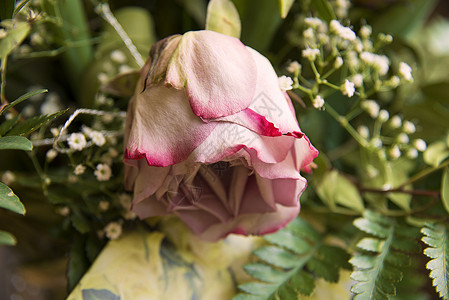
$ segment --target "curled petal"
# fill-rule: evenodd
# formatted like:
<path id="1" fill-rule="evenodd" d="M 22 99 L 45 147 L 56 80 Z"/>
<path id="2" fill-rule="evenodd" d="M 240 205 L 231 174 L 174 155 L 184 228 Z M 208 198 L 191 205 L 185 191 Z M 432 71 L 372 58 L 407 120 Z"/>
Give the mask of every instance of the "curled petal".
<path id="1" fill-rule="evenodd" d="M 211 31 L 197 31 L 195 32 L 188 32 L 184 34 L 168 66 L 166 77 L 166 82 L 177 89 L 185 88 L 193 111 L 198 116 L 205 119 L 222 117 L 236 113 L 248 107 L 253 99 L 257 78 L 257 68 L 252 56 L 245 46 L 236 38 Z"/>

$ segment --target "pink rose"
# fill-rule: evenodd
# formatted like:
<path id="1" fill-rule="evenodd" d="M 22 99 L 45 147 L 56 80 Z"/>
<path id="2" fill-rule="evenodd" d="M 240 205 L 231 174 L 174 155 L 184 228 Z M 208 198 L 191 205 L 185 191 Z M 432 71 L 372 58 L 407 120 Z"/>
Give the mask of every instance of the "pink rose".
<path id="1" fill-rule="evenodd" d="M 308 167 L 319 153 L 300 130 L 290 98 L 279 88 L 277 76 L 269 61 L 256 51 L 243 45 L 238 39 L 211 31 L 196 31 L 166 38 L 153 46 L 149 59 L 141 72 L 141 79 L 129 104 L 126 127 L 125 186 L 128 190 L 134 190 L 133 210 L 140 218 L 175 214 L 200 238 L 213 241 L 232 233 L 246 234 L 263 234 L 275 231 L 283 227 L 298 214 L 300 208 L 299 197 L 306 187 L 306 181 L 298 171 Z"/>

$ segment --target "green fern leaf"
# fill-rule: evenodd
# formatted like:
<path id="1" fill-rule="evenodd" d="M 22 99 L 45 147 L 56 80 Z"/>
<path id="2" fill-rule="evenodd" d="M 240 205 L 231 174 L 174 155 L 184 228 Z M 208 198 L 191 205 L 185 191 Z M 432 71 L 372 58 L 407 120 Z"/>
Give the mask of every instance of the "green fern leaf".
<path id="1" fill-rule="evenodd" d="M 424 250 L 424 254 L 432 259 L 425 266 L 431 271 L 429 276 L 433 279 L 433 284 L 442 299 L 449 299 L 449 234 L 447 229 L 445 226 L 437 224 L 427 224 L 422 230 L 424 236 L 421 240 L 429 246 L 429 247 Z"/>
<path id="2" fill-rule="evenodd" d="M 396 221 L 371 212 L 367 211 L 362 218 L 359 218 L 354 221 L 354 225 L 362 231 L 369 234 L 369 236 L 361 238 L 357 245 L 361 251 L 353 256 L 349 262 L 353 265 L 354 270 L 350 277 L 356 282 L 350 290 L 357 295 L 353 298 L 358 300 L 365 299 L 390 299 L 390 297 L 396 295 L 396 286 L 403 278 L 403 269 L 410 264 L 410 258 L 404 253 L 415 253 L 419 248 L 416 240 L 412 233 L 416 233 L 416 229 Z"/>
<path id="3" fill-rule="evenodd" d="M 330 282 L 337 282 L 339 278 L 339 269 L 349 267 L 348 260 L 349 256 L 343 249 L 333 246 L 323 244 L 323 237 L 304 220 L 296 219 L 290 225 L 274 234 L 264 237 L 271 245 L 265 246 L 256 250 L 253 254 L 261 261 L 244 266 L 245 271 L 258 281 L 242 284 L 238 288 L 247 294 L 238 294 L 233 300 L 274 299 L 297 300 L 299 294 L 310 295 L 314 291 L 316 277 L 321 277 Z"/>

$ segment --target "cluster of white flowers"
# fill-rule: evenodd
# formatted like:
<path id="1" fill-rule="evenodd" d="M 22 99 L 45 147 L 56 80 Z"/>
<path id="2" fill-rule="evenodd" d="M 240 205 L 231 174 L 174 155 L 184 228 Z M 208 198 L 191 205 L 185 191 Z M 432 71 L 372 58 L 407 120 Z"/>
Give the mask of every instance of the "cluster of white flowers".
<path id="1" fill-rule="evenodd" d="M 311 48 L 307 48 L 303 50 L 302 51 L 302 56 L 307 59 L 311 61 L 312 61 L 316 60 L 317 56 L 321 55 L 320 54 L 320 50 L 319 49 Z"/>
<path id="2" fill-rule="evenodd" d="M 360 55 L 360 59 L 368 65 L 372 66 L 379 74 L 380 75 L 385 75 L 388 73 L 390 61 L 389 60 L 385 55 L 380 55 L 369 52 L 362 52 Z"/>
<path id="3" fill-rule="evenodd" d="M 353 30 L 340 24 L 340 22 L 336 20 L 332 20 L 329 25 L 331 32 L 335 33 L 336 34 L 340 37 L 345 40 L 352 41 L 356 40 L 356 35 Z"/>

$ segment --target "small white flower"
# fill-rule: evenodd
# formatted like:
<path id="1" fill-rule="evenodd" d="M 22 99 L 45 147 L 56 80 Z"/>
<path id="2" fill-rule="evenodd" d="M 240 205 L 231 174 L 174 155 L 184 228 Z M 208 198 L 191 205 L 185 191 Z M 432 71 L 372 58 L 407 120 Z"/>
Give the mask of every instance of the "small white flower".
<path id="1" fill-rule="evenodd" d="M 104 136 L 101 132 L 96 131 L 92 131 L 88 133 L 89 138 L 90 137 L 94 144 L 101 147 L 102 146 L 105 144 L 106 140 Z"/>
<path id="2" fill-rule="evenodd" d="M 79 164 L 75 167 L 74 172 L 75 175 L 80 175 L 84 173 L 86 169 L 86 167 L 84 165 L 80 164 Z"/>
<path id="3" fill-rule="evenodd" d="M 110 239 L 110 240 L 114 240 L 118 238 L 119 238 L 122 233 L 122 227 L 120 223 L 116 222 L 110 222 L 104 229 L 106 237 Z"/>
<path id="4" fill-rule="evenodd" d="M 389 115 L 388 111 L 387 111 L 383 109 L 379 112 L 378 120 L 383 123 L 384 122 L 385 122 L 389 119 Z"/>
<path id="5" fill-rule="evenodd" d="M 412 148 L 408 150 L 407 153 L 407 157 L 411 159 L 414 159 L 418 157 L 418 150 L 414 148 Z"/>
<path id="6" fill-rule="evenodd" d="M 404 62 L 400 62 L 399 67 L 399 73 L 405 80 L 409 81 L 413 81 L 412 70 L 412 69 L 408 64 Z"/>
<path id="7" fill-rule="evenodd" d="M 307 48 L 303 50 L 302 51 L 302 56 L 307 59 L 311 61 L 314 61 L 319 54 L 320 54 L 320 50 L 319 49 L 311 48 Z"/>
<path id="8" fill-rule="evenodd" d="M 403 144 L 408 144 L 409 142 L 409 138 L 407 134 L 405 133 L 400 133 L 397 137 L 398 142 L 399 142 Z"/>
<path id="9" fill-rule="evenodd" d="M 81 133 L 72 133 L 68 139 L 67 139 L 70 149 L 77 151 L 81 151 L 82 150 L 86 147 L 87 143 L 85 136 Z"/>
<path id="10" fill-rule="evenodd" d="M 119 155 L 118 151 L 114 148 L 109 148 L 108 153 L 109 156 L 113 158 L 117 157 Z"/>
<path id="11" fill-rule="evenodd" d="M 284 75 L 278 78 L 278 80 L 279 86 L 282 91 L 292 90 L 293 80 L 289 77 Z"/>
<path id="12" fill-rule="evenodd" d="M 341 87 L 342 94 L 348 96 L 348 97 L 352 97 L 354 95 L 355 91 L 354 83 L 346 79 L 344 84 Z"/>
<path id="13" fill-rule="evenodd" d="M 104 73 L 98 73 L 97 76 L 97 80 L 98 78 L 99 82 L 103 84 L 107 82 L 109 79 L 108 75 Z"/>
<path id="14" fill-rule="evenodd" d="M 62 216 L 66 216 L 70 214 L 70 208 L 67 206 L 64 206 L 57 208 L 57 213 Z"/>
<path id="15" fill-rule="evenodd" d="M 318 33 L 317 38 L 319 43 L 323 45 L 328 44 L 329 42 L 329 35 L 325 33 Z"/>
<path id="16" fill-rule="evenodd" d="M 128 65 L 120 65 L 118 70 L 119 72 L 119 74 L 129 73 L 135 70 Z"/>
<path id="17" fill-rule="evenodd" d="M 389 150 L 389 154 L 392 159 L 397 159 L 401 156 L 401 152 L 398 146 L 396 144 L 394 147 Z"/>
<path id="18" fill-rule="evenodd" d="M 363 25 L 365 26 L 362 26 L 359 32 L 360 36 L 365 39 L 369 38 L 370 34 L 371 36 L 372 30 L 371 26 L 367 25 Z"/>
<path id="19" fill-rule="evenodd" d="M 42 114 L 52 114 L 57 112 L 61 109 L 60 98 L 58 94 L 54 93 L 49 93 L 46 97 L 44 103 L 41 105 L 40 110 Z"/>
<path id="20" fill-rule="evenodd" d="M 339 68 L 343 65 L 343 61 L 342 57 L 339 56 L 335 59 L 334 64 L 334 68 L 338 69 Z"/>
<path id="21" fill-rule="evenodd" d="M 363 125 L 362 125 L 358 127 L 357 130 L 360 135 L 361 136 L 366 139 L 368 138 L 370 133 L 369 132 L 369 128 L 367 126 Z"/>
<path id="22" fill-rule="evenodd" d="M 371 144 L 376 148 L 380 149 L 381 148 L 383 144 L 380 138 L 376 137 L 377 138 L 373 138 L 371 141 Z"/>
<path id="23" fill-rule="evenodd" d="M 44 42 L 44 40 L 40 33 L 36 32 L 32 34 L 31 33 L 30 40 L 30 44 L 34 46 L 43 44 Z"/>
<path id="24" fill-rule="evenodd" d="M 378 104 L 373 100 L 366 100 L 361 103 L 361 107 L 366 111 L 367 111 L 370 116 L 375 119 L 376 118 L 378 117 L 380 108 Z"/>
<path id="25" fill-rule="evenodd" d="M 109 209 L 110 205 L 111 204 L 107 201 L 101 200 L 103 201 L 100 201 L 98 206 L 101 212 L 102 211 L 107 211 Z"/>
<path id="26" fill-rule="evenodd" d="M 13 183 L 15 181 L 16 177 L 13 172 L 12 172 L 8 170 L 2 174 L 1 181 L 2 182 L 7 185 L 9 185 Z"/>
<path id="27" fill-rule="evenodd" d="M 350 68 L 356 69 L 359 65 L 359 60 L 355 51 L 348 51 L 346 55 L 346 59 L 345 60 Z"/>
<path id="28" fill-rule="evenodd" d="M 320 109 L 323 108 L 325 102 L 323 98 L 319 95 L 318 94 L 314 100 L 313 98 L 312 104 L 316 109 Z"/>
<path id="29" fill-rule="evenodd" d="M 309 29 L 304 30 L 303 35 L 303 37 L 307 40 L 313 40 L 314 38 L 314 32 L 312 28 L 307 28 Z"/>
<path id="30" fill-rule="evenodd" d="M 317 28 L 323 24 L 323 21 L 321 19 L 313 17 L 308 17 L 304 19 L 305 24 L 313 28 Z"/>
<path id="31" fill-rule="evenodd" d="M 54 127 L 50 129 L 50 131 L 53 137 L 55 137 L 59 135 L 60 130 L 61 129 L 57 128 Z"/>
<path id="32" fill-rule="evenodd" d="M 346 27 L 340 24 L 340 22 L 336 20 L 332 20 L 330 23 L 330 30 L 334 32 L 343 39 L 350 41 L 354 41 L 356 38 L 356 34 L 348 27 Z"/>
<path id="33" fill-rule="evenodd" d="M 126 211 L 123 215 L 124 219 L 129 220 L 133 220 L 137 218 L 137 216 L 134 212 L 127 210 L 129 211 Z"/>
<path id="34" fill-rule="evenodd" d="M 124 193 L 119 195 L 119 201 L 123 208 L 127 209 L 128 211 L 131 207 L 132 199 L 130 195 Z"/>
<path id="35" fill-rule="evenodd" d="M 377 70 L 380 75 L 384 75 L 388 73 L 389 67 L 389 58 L 383 55 L 379 55 L 368 52 L 362 52 L 360 55 L 361 60 L 367 64 L 372 66 L 373 68 Z"/>
<path id="36" fill-rule="evenodd" d="M 422 139 L 417 139 L 413 141 L 413 145 L 418 151 L 422 152 L 426 150 L 427 149 L 427 145 L 425 141 Z"/>
<path id="37" fill-rule="evenodd" d="M 117 63 L 122 64 L 126 62 L 127 60 L 127 58 L 125 54 L 120 50 L 115 50 L 111 52 L 110 55 L 111 60 Z"/>
<path id="38" fill-rule="evenodd" d="M 98 164 L 95 171 L 94 170 L 94 175 L 95 175 L 98 181 L 107 181 L 111 178 L 112 174 L 112 171 L 109 165 L 105 164 Z"/>
<path id="39" fill-rule="evenodd" d="M 58 152 L 54 149 L 49 149 L 51 150 L 47 151 L 46 156 L 46 158 L 49 162 L 53 160 L 58 154 Z"/>
<path id="40" fill-rule="evenodd" d="M 393 116 L 390 120 L 390 126 L 395 129 L 401 127 L 402 123 L 402 120 L 400 116 L 397 115 Z"/>
<path id="41" fill-rule="evenodd" d="M 391 87 L 395 88 L 399 86 L 400 82 L 400 78 L 397 76 L 395 75 L 391 77 L 388 83 Z"/>
<path id="42" fill-rule="evenodd" d="M 286 67 L 287 71 L 293 74 L 299 74 L 301 71 L 302 66 L 297 61 L 293 61 Z"/>
<path id="43" fill-rule="evenodd" d="M 8 35 L 6 34 L 8 34 L 6 30 L 2 28 L 0 28 L 0 39 L 2 39 Z"/>
<path id="44" fill-rule="evenodd" d="M 403 129 L 405 133 L 412 134 L 416 132 L 416 128 L 414 124 L 414 123 L 411 122 L 407 120 L 405 121 L 404 121 L 403 125 Z"/>
<path id="45" fill-rule="evenodd" d="M 353 76 L 352 77 L 351 81 L 353 82 L 355 87 L 361 87 L 363 84 L 363 76 L 360 74 L 356 74 Z"/>

